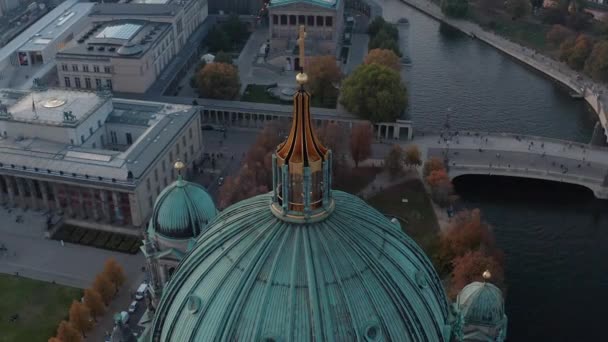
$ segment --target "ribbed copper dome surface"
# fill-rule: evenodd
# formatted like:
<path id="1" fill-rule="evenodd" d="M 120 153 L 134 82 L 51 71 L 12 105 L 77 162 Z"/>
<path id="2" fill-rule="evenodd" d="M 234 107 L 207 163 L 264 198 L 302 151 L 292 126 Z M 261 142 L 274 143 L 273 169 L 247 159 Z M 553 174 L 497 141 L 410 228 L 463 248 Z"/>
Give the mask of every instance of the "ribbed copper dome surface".
<path id="1" fill-rule="evenodd" d="M 493 284 L 485 282 L 474 282 L 464 287 L 459 294 L 457 300 L 457 305 L 462 315 L 465 324 L 496 325 L 506 319 L 502 291 Z"/>
<path id="2" fill-rule="evenodd" d="M 278 218 L 270 211 L 271 194 L 260 195 L 240 202 L 226 209 L 210 223 L 196 245 L 182 261 L 165 289 L 156 313 L 152 331 L 152 341 L 172 342 L 231 341 L 449 341 L 451 327 L 448 322 L 448 304 L 440 281 L 429 260 L 418 246 L 383 215 L 355 196 L 334 190 L 335 210 L 323 221 L 312 223 L 292 223 Z"/>
<path id="3" fill-rule="evenodd" d="M 165 188 L 159 195 L 155 203 L 152 216 L 148 228 L 148 233 L 157 233 L 165 237 L 182 239 L 196 237 L 204 231 L 208 223 L 218 214 L 213 199 L 201 185 L 185 181 L 179 176 L 177 180 Z"/>

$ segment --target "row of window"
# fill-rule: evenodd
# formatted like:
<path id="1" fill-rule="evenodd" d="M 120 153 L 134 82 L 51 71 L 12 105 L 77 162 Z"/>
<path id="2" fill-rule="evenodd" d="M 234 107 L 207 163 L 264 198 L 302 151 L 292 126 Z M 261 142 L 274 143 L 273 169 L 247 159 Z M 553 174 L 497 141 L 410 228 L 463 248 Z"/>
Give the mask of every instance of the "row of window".
<path id="1" fill-rule="evenodd" d="M 301 15 L 298 16 L 294 15 L 273 15 L 273 25 L 304 25 L 322 27 L 333 27 L 333 16 L 315 16 L 317 17 L 311 15 L 307 16 Z M 316 26 L 315 23 L 315 17 L 316 19 Z"/>
<path id="2" fill-rule="evenodd" d="M 72 66 L 71 70 L 75 72 L 83 71 L 84 72 L 90 72 L 89 65 L 87 64 L 83 64 L 80 68 L 78 64 L 73 64 L 70 66 Z M 103 66 L 103 72 L 109 74 L 113 71 L 112 70 L 110 66 Z M 101 70 L 99 65 L 93 65 L 93 72 L 98 73 L 102 72 L 99 70 Z M 69 71 L 69 67 L 68 64 L 63 63 L 61 67 L 63 71 Z"/>
<path id="3" fill-rule="evenodd" d="M 88 77 L 84 77 L 84 88 L 88 89 L 92 89 L 92 80 Z M 74 88 L 83 88 L 80 77 L 74 77 Z M 65 87 L 70 88 L 72 87 L 71 77 L 64 77 Z M 112 79 L 105 79 L 105 85 L 108 89 L 112 90 L 113 88 Z M 98 89 L 102 87 L 103 83 L 101 79 L 95 79 L 95 88 Z"/>
<path id="4" fill-rule="evenodd" d="M 92 136 L 94 133 L 94 128 L 90 126 L 89 131 L 90 136 Z M 97 120 L 98 129 L 102 127 L 102 122 L 99 120 Z M 81 135 L 81 143 L 84 143 L 85 141 L 85 136 L 83 135 Z M 74 145 L 74 141 L 75 140 L 71 139 L 70 140 L 71 145 Z M 94 144 L 93 142 L 93 148 L 97 147 L 96 146 L 95 142 Z M 102 145 L 103 143 L 103 134 L 102 136 Z"/>

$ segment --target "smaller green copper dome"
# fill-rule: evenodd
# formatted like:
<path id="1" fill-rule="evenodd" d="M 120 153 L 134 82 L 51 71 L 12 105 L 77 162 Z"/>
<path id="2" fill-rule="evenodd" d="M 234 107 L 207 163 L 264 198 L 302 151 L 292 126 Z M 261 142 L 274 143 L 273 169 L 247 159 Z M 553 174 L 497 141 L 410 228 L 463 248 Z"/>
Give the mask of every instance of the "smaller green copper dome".
<path id="1" fill-rule="evenodd" d="M 488 282 L 473 282 L 462 289 L 457 298 L 457 305 L 462 315 L 465 324 L 474 324 L 491 326 L 495 326 L 499 324 L 506 318 L 504 308 L 504 304 L 502 292 L 498 287 Z"/>
<path id="2" fill-rule="evenodd" d="M 148 229 L 149 233 L 156 233 L 169 238 L 176 238 L 180 239 L 197 237 L 205 230 L 207 223 L 217 216 L 217 210 L 212 198 L 202 186 L 197 184 L 185 181 L 179 176 L 178 180 L 169 185 L 161 192 L 156 200 Z"/>

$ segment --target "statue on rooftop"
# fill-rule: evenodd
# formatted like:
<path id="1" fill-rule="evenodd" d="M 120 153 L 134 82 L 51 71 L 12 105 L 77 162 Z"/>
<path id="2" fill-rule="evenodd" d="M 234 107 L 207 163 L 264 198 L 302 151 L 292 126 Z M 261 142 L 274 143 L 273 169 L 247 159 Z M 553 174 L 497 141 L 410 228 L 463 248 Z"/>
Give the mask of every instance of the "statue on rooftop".
<path id="1" fill-rule="evenodd" d="M 72 114 L 72 111 L 64 111 L 63 113 L 64 121 L 67 122 L 72 122 L 76 121 L 76 117 Z"/>

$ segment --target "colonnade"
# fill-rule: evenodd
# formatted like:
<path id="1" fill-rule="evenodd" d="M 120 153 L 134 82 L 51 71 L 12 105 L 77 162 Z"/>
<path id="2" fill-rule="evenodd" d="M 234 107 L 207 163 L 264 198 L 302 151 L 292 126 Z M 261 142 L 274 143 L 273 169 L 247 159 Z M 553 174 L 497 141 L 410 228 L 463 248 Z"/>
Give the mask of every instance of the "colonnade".
<path id="1" fill-rule="evenodd" d="M 52 182 L 37 179 L 4 175 L 0 175 L 0 203 L 14 207 L 29 208 L 36 210 L 47 210 L 65 214 L 69 217 L 122 225 L 131 223 L 131 217 L 128 193 L 110 190 L 78 186 Z"/>

